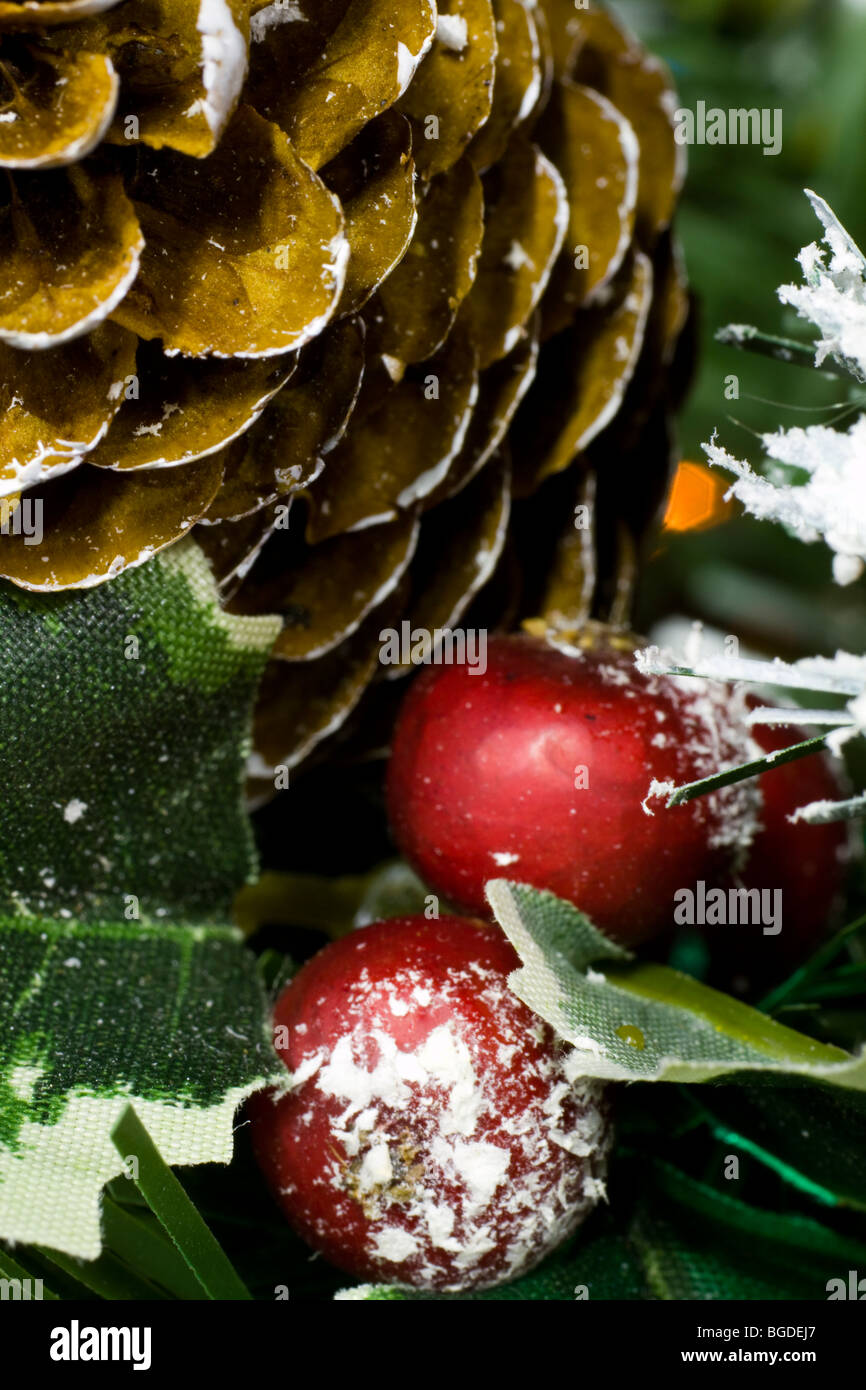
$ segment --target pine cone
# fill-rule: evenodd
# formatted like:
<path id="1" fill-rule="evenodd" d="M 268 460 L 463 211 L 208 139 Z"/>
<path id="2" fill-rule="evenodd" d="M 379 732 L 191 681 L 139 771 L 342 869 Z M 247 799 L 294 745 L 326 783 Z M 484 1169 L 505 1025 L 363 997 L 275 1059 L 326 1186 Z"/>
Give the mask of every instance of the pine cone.
<path id="1" fill-rule="evenodd" d="M 233 610 L 282 612 L 286 621 L 262 690 L 257 728 L 258 774 L 298 762 L 340 726 L 380 670 L 380 631 L 405 619 L 429 629 L 455 624 L 484 585 L 497 603 L 571 619 L 591 611 L 614 612 L 631 553 L 666 486 L 672 365 L 689 303 L 669 227 L 683 170 L 672 132 L 673 98 L 666 71 L 605 13 L 566 0 L 443 0 L 355 0 L 64 0 L 0 3 L 0 163 L 8 169 L 0 229 L 0 361 L 3 398 L 0 573 L 25 588 L 52 590 L 98 585 L 195 529 Z M 574 530 L 574 508 L 597 479 L 596 540 Z M 39 502 L 42 541 L 25 531 Z M 598 576 L 587 565 L 587 544 L 599 554 Z"/>

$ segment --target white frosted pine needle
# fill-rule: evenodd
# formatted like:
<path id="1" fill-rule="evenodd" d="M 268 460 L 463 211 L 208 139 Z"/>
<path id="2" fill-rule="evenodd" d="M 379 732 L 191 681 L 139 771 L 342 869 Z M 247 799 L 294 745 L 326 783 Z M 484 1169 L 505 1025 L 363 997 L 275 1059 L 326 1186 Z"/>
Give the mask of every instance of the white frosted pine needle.
<path id="1" fill-rule="evenodd" d="M 780 430 L 760 436 L 771 466 L 758 474 L 748 462 L 735 458 L 713 440 L 704 445 L 710 463 L 737 475 L 727 495 L 736 497 L 753 517 L 779 522 L 806 544 L 822 540 L 834 551 L 833 574 L 838 584 L 849 584 L 860 577 L 866 567 L 866 413 L 861 413 L 846 432 L 822 425 Z M 831 356 L 859 380 L 866 383 L 866 258 L 822 198 L 806 191 L 824 228 L 825 249 L 813 242 L 798 255 L 806 284 L 781 286 L 778 296 L 818 328 L 821 335 L 815 350 L 816 367 Z M 788 470 L 798 470 L 805 476 L 801 482 Z"/>
<path id="2" fill-rule="evenodd" d="M 779 688 L 812 694 L 834 694 L 847 699 L 838 710 L 784 709 L 780 707 L 758 708 L 746 715 L 747 724 L 800 724 L 829 730 L 824 736 L 824 745 L 837 755 L 848 740 L 866 734 L 866 658 L 839 650 L 833 658 L 810 657 L 794 662 L 748 659 L 716 651 L 705 655 L 702 650 L 702 624 L 694 624 L 683 656 L 652 645 L 635 653 L 635 665 L 643 675 L 706 679 Z M 866 793 L 845 801 L 825 801 L 798 808 L 789 819 L 818 824 L 866 815 Z M 670 798 L 684 789 L 659 785 L 654 791 Z M 771 752 L 757 761 L 769 768 L 781 755 Z"/>
<path id="3" fill-rule="evenodd" d="M 811 825 L 817 825 L 846 820 L 852 820 L 866 815 L 866 793 L 844 801 L 815 801 L 797 809 L 787 818 L 791 823 L 804 822 Z"/>
<path id="4" fill-rule="evenodd" d="M 781 286 L 777 292 L 782 302 L 795 308 L 800 316 L 815 325 L 823 335 L 816 346 L 816 366 L 820 366 L 828 356 L 837 360 L 862 381 L 866 383 L 866 258 L 824 200 L 809 190 L 805 190 L 814 210 L 824 227 L 825 250 L 815 242 L 802 249 L 798 257 L 806 283 Z"/>
<path id="5" fill-rule="evenodd" d="M 738 460 L 712 440 L 704 445 L 710 464 L 727 469 L 738 476 L 726 496 L 735 496 L 753 517 L 783 524 L 806 544 L 823 539 L 834 552 L 833 571 L 837 583 L 848 584 L 860 577 L 866 564 L 866 415 L 861 415 L 845 433 L 820 425 L 784 430 L 761 436 L 767 455 L 778 463 L 803 470 L 809 477 L 799 484 L 782 477 L 778 468 L 769 476 L 757 474 L 748 462 Z"/>
<path id="6" fill-rule="evenodd" d="M 746 461 L 735 458 L 713 440 L 704 445 L 710 463 L 736 475 L 727 495 L 736 497 L 755 518 L 779 522 L 806 544 L 822 540 L 833 550 L 833 575 L 838 584 L 854 583 L 866 569 L 866 409 L 845 432 L 823 425 L 780 430 L 760 436 L 770 464 L 760 474 Z M 838 696 L 841 708 L 793 711 L 769 706 L 746 715 L 748 725 L 809 725 L 820 732 L 807 740 L 681 788 L 661 787 L 670 804 L 704 793 L 725 780 L 753 776 L 780 759 L 786 762 L 823 746 L 838 754 L 848 740 L 866 735 L 866 657 L 840 651 L 832 658 L 811 657 L 792 663 L 738 658 L 733 652 L 703 652 L 700 623 L 695 625 L 682 658 L 650 646 L 634 656 L 639 671 L 648 676 L 663 675 L 780 687 L 793 692 Z M 856 381 L 866 384 L 866 258 L 824 200 L 808 190 L 807 195 L 824 229 L 822 241 L 805 247 L 798 256 L 805 284 L 781 286 L 778 297 L 817 327 L 821 336 L 815 345 L 815 367 L 832 357 Z M 789 819 L 818 824 L 866 815 L 866 792 L 847 800 L 814 802 L 797 810 Z M 759 334 L 744 327 L 728 329 L 729 340 L 743 342 Z"/>

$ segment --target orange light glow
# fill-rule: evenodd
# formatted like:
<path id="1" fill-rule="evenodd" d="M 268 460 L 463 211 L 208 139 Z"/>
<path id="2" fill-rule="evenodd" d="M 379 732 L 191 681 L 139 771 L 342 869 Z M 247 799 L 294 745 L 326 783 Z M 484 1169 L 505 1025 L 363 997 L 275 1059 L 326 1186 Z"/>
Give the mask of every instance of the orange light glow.
<path id="1" fill-rule="evenodd" d="M 732 502 L 724 502 L 724 494 L 728 486 L 726 479 L 715 473 L 703 464 L 682 460 L 678 465 L 673 481 L 663 525 L 665 530 L 678 532 L 707 529 L 728 519 L 732 511 Z"/>

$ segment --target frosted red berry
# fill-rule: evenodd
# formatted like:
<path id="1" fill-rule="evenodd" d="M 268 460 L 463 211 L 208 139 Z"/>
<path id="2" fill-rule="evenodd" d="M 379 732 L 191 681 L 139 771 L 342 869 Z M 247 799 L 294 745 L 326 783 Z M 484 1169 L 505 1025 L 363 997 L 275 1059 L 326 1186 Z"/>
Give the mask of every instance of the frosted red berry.
<path id="1" fill-rule="evenodd" d="M 728 868 L 738 847 L 748 840 L 757 794 L 745 783 L 667 810 L 663 794 L 647 798 L 650 788 L 691 782 L 747 757 L 744 727 L 729 714 L 730 696 L 723 686 L 639 674 L 632 653 L 604 645 L 568 654 L 528 635 L 490 638 L 485 673 L 476 675 L 465 664 L 430 668 L 414 680 L 397 721 L 387 782 L 389 818 L 397 844 L 424 880 L 448 901 L 475 912 L 486 912 L 485 882 L 502 876 L 548 890 L 576 904 L 602 929 L 627 943 L 639 942 L 671 924 L 676 890 L 699 879 L 712 881 Z"/>
<path id="2" fill-rule="evenodd" d="M 839 762 L 826 752 L 770 768 L 758 778 L 761 800 L 758 827 L 745 860 L 730 885 L 762 891 L 771 910 L 780 907 L 780 931 L 766 933 L 761 923 L 749 926 L 719 928 L 709 934 L 715 956 L 723 946 L 725 959 L 732 966 L 738 961 L 743 977 L 770 977 L 782 968 L 796 964 L 818 945 L 841 902 L 851 851 L 850 825 L 838 822 L 816 826 L 787 819 L 799 808 L 814 801 L 837 800 L 849 794 Z M 772 752 L 809 738 L 809 730 L 792 726 L 755 725 L 751 732 L 761 751 Z M 753 708 L 761 703 L 751 696 L 746 703 Z"/>
<path id="3" fill-rule="evenodd" d="M 291 1075 L 286 1092 L 257 1095 L 249 1105 L 255 1153 L 271 1189 L 294 1229 L 334 1264 L 363 1280 L 395 1283 L 448 1292 L 496 1285 L 528 1270 L 572 1233 L 602 1195 L 610 1128 L 602 1084 L 576 1075 L 572 1051 L 508 989 L 507 978 L 519 960 L 499 928 L 456 919 L 427 920 L 419 917 L 378 923 L 358 930 L 325 948 L 307 964 L 277 1001 L 274 1022 L 276 1043 Z"/>

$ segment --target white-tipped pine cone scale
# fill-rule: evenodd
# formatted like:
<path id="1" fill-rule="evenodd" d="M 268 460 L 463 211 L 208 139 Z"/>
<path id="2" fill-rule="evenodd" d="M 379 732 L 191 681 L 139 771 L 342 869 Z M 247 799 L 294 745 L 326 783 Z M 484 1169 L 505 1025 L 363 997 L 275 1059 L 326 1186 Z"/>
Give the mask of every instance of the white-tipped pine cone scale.
<path id="1" fill-rule="evenodd" d="M 7 173 L 0 196 L 0 575 L 24 588 L 47 591 L 99 585 L 195 529 L 231 605 L 241 612 L 280 611 L 286 623 L 263 688 L 256 733 L 259 770 L 297 763 L 340 727 L 377 674 L 380 630 L 420 611 L 428 627 L 457 622 L 509 546 L 522 545 L 513 506 L 555 475 L 565 491 L 597 472 L 602 510 L 638 536 L 665 488 L 670 369 L 689 303 L 669 227 L 682 175 L 668 74 L 603 9 L 576 10 L 569 0 L 251 0 L 79 0 L 20 4 L 0 3 L 0 163 Z M 537 552 L 554 555 L 572 507 L 541 507 L 545 539 Z M 19 522 L 38 504 L 40 542 Z"/>

